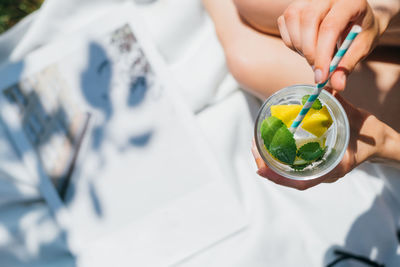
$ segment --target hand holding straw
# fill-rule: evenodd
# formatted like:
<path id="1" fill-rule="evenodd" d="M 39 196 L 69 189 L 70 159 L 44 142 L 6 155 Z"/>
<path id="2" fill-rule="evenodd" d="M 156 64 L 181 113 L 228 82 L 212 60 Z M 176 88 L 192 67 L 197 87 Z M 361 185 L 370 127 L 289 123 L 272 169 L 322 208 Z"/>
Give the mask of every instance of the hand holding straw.
<path id="1" fill-rule="evenodd" d="M 328 79 L 324 83 L 317 84 L 313 92 L 308 99 L 292 124 L 289 130 L 294 133 L 308 112 L 314 102 L 318 97 L 322 90 L 329 80 L 333 72 L 337 67 L 340 61 L 344 55 L 347 51 L 353 41 L 360 32 L 361 32 L 362 28 L 358 25 L 354 25 L 351 29 L 347 36 L 332 60 L 330 64 L 329 73 Z"/>

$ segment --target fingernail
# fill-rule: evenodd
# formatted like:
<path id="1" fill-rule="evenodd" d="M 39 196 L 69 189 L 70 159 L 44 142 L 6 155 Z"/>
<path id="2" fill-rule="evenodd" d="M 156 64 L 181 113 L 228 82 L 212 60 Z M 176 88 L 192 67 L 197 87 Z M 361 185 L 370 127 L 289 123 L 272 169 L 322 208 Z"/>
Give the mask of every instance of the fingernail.
<path id="1" fill-rule="evenodd" d="M 322 71 L 320 69 L 316 69 L 314 72 L 315 83 L 321 83 L 322 81 Z"/>

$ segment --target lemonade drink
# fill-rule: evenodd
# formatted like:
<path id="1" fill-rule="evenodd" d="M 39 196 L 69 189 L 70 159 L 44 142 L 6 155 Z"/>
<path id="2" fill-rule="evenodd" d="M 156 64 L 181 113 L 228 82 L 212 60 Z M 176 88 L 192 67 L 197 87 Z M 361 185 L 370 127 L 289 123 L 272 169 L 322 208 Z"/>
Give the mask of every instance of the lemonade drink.
<path id="1" fill-rule="evenodd" d="M 340 161 L 343 156 L 348 144 L 349 136 L 349 127 L 347 117 L 341 105 L 332 95 L 325 91 L 322 92 L 318 100 L 313 105 L 294 134 L 289 131 L 290 126 L 302 108 L 302 104 L 307 100 L 308 96 L 313 90 L 313 86 L 302 85 L 290 86 L 279 91 L 268 99 L 261 108 L 257 119 L 255 133 L 256 144 L 261 156 L 270 168 L 282 175 L 289 178 L 303 180 L 319 177 L 333 169 Z"/>

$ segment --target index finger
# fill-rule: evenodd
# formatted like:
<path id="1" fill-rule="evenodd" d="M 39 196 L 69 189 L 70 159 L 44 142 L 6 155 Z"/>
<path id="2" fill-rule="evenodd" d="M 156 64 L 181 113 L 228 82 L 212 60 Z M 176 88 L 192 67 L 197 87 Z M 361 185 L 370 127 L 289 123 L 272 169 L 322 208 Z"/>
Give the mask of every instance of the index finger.
<path id="1" fill-rule="evenodd" d="M 335 4 L 325 17 L 320 26 L 318 34 L 318 38 L 316 50 L 315 65 L 315 83 L 323 83 L 328 77 L 329 73 L 329 66 L 333 56 L 337 41 L 342 33 L 348 26 L 349 24 L 365 14 L 367 7 L 364 1 L 340 1 Z"/>

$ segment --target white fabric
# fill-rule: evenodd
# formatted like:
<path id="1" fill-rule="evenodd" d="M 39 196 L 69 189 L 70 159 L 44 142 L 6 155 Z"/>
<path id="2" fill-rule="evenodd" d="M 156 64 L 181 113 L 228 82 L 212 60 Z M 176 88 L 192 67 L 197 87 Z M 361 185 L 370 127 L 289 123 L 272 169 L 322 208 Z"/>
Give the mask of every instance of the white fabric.
<path id="1" fill-rule="evenodd" d="M 138 6 L 154 41 L 180 86 L 181 93 L 196 116 L 196 121 L 216 156 L 228 182 L 243 206 L 249 224 L 246 230 L 238 233 L 180 262 L 176 262 L 176 266 L 323 266 L 335 259 L 331 249 L 338 247 L 350 252 L 363 255 L 389 266 L 400 266 L 400 253 L 396 232 L 399 225 L 399 171 L 365 163 L 337 183 L 320 185 L 304 192 L 297 191 L 276 185 L 257 176 L 250 150 L 254 119 L 260 103 L 253 97 L 241 91 L 226 69 L 223 53 L 215 35 L 212 24 L 199 0 L 160 0 L 153 3 Z M 13 148 L 4 132 L 0 130 L 0 206 L 0 259 L 6 259 L 15 266 L 74 266 L 78 264 L 67 248 L 63 232 L 52 217 L 48 208 L 36 188 L 17 182 L 27 175 L 18 165 Z M 0 37 L 0 63 L 19 60 L 35 49 L 66 34 L 70 34 L 94 17 L 119 1 L 71 0 L 67 1 L 47 0 L 40 11 L 28 18 L 14 29 Z M 354 262 L 348 262 L 339 266 L 363 266 Z M 384 180 L 391 186 L 386 188 Z M 128 261 L 124 266 L 130 266 Z"/>

